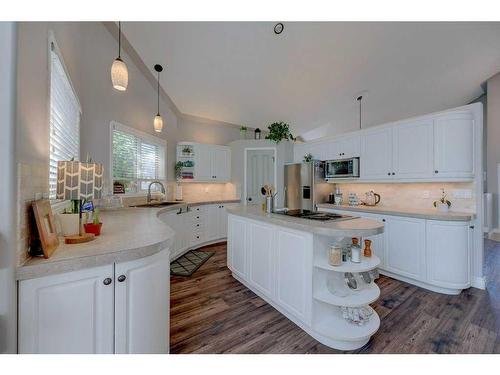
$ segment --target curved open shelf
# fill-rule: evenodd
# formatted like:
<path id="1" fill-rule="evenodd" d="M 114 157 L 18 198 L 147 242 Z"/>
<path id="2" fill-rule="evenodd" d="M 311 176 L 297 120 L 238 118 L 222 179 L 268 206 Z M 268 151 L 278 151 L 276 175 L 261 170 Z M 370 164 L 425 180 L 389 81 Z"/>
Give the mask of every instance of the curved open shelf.
<path id="1" fill-rule="evenodd" d="M 372 308 L 368 306 L 373 312 L 373 314 L 368 322 L 362 326 L 358 326 L 347 321 L 343 318 L 340 309 L 336 308 L 313 324 L 313 329 L 323 336 L 336 340 L 349 341 L 357 342 L 363 340 L 368 340 L 372 335 L 376 333 L 380 325 L 380 319 L 376 312 Z"/>
<path id="2" fill-rule="evenodd" d="M 343 297 L 334 295 L 328 290 L 326 286 L 319 287 L 313 294 L 313 298 L 317 300 L 328 304 L 337 306 L 356 307 L 370 304 L 378 299 L 380 295 L 380 289 L 376 284 L 372 282 L 372 283 L 365 285 L 361 290 L 357 291 L 350 291 L 349 295 Z"/>
<path id="3" fill-rule="evenodd" d="M 360 263 L 354 263 L 350 261 L 345 262 L 339 266 L 331 266 L 327 260 L 326 251 L 320 255 L 316 254 L 314 261 L 314 266 L 322 269 L 339 272 L 351 272 L 356 273 L 368 271 L 374 269 L 380 265 L 380 260 L 375 254 L 370 257 L 366 257 L 362 256 Z"/>

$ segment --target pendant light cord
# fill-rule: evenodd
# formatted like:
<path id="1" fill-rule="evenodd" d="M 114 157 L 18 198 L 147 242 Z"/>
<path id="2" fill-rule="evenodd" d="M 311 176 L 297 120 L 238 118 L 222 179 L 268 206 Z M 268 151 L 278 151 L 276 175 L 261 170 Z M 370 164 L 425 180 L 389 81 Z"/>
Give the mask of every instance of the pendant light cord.
<path id="1" fill-rule="evenodd" d="M 157 87 L 157 115 L 161 115 L 159 113 L 159 80 L 160 72 L 158 72 Z"/>
<path id="2" fill-rule="evenodd" d="M 119 40 L 119 49 L 118 58 L 121 58 L 121 23 L 119 20 L 118 24 L 119 28 L 119 36 L 118 34 Z"/>

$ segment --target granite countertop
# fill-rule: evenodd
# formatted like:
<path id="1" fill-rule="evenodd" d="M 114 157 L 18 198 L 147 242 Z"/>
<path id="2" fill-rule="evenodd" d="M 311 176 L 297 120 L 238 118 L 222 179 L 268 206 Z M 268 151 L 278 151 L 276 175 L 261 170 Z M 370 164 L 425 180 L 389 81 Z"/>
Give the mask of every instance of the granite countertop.
<path id="1" fill-rule="evenodd" d="M 309 232 L 322 235 L 336 237 L 369 236 L 379 234 L 384 231 L 384 225 L 377 221 L 368 219 L 360 218 L 338 221 L 323 221 L 325 222 L 303 219 L 274 213 L 270 214 L 263 212 L 260 206 L 238 206 L 228 208 L 228 213 L 231 214 L 244 217 L 301 231 Z"/>
<path id="2" fill-rule="evenodd" d="M 104 224 L 101 235 L 94 240 L 86 243 L 71 245 L 64 244 L 64 239 L 60 236 L 60 243 L 58 247 L 49 259 L 37 257 L 30 258 L 22 265 L 17 268 L 16 274 L 17 280 L 29 279 L 103 265 L 119 262 L 124 262 L 152 255 L 170 246 L 174 237 L 174 231 L 157 217 L 162 213 L 192 206 L 221 203 L 237 203 L 241 200 L 217 200 L 215 201 L 183 202 L 169 206 L 145 208 L 132 207 L 109 210 L 101 210 L 101 219 Z"/>
<path id="3" fill-rule="evenodd" d="M 357 206 L 339 205 L 341 206 L 325 203 L 316 205 L 319 208 L 350 211 L 353 212 L 362 212 L 386 215 L 400 216 L 433 220 L 452 221 L 470 221 L 475 218 L 475 214 L 473 213 L 449 211 L 450 212 L 441 212 L 434 208 L 425 209 L 403 208 L 399 207 L 377 206 L 371 206 L 361 205 Z"/>

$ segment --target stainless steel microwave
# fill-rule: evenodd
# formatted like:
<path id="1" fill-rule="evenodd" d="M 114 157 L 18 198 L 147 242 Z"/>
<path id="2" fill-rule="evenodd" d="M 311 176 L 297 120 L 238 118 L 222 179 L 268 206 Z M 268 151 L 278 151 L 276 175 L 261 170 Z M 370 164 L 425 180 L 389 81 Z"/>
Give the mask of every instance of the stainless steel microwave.
<path id="1" fill-rule="evenodd" d="M 335 160 L 325 161 L 325 177 L 327 180 L 329 179 L 358 177 L 360 177 L 359 166 L 359 157 L 343 159 Z"/>

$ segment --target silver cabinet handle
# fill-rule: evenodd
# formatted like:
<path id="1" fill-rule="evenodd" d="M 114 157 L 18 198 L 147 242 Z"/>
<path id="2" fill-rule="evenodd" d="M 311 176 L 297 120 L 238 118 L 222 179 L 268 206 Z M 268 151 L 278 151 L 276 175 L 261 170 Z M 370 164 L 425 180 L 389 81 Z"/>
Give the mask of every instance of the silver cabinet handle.
<path id="1" fill-rule="evenodd" d="M 106 286 L 111 284 L 112 283 L 112 279 L 108 277 L 109 278 L 105 278 L 103 281 L 103 284 L 106 285 Z"/>
<path id="2" fill-rule="evenodd" d="M 122 282 L 126 280 L 126 276 L 124 275 L 120 275 L 118 278 L 118 282 Z"/>

